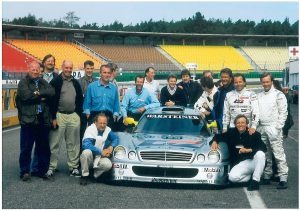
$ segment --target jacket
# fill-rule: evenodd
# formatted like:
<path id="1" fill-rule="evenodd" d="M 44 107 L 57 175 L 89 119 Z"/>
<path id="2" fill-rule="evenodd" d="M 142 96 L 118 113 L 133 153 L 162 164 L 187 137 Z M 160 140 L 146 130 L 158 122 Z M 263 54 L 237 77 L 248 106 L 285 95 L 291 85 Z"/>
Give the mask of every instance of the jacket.
<path id="1" fill-rule="evenodd" d="M 50 84 L 55 90 L 55 95 L 52 100 L 50 109 L 51 115 L 53 119 L 56 119 L 56 114 L 58 110 L 58 107 L 60 96 L 63 83 L 62 73 L 57 77 L 53 78 L 53 79 L 50 83 Z M 75 105 L 75 112 L 80 116 L 82 112 L 83 102 L 83 96 L 82 91 L 80 85 L 78 81 L 72 77 L 73 86 L 74 86 L 76 94 Z"/>
<path id="2" fill-rule="evenodd" d="M 282 129 L 283 128 L 288 115 L 287 106 L 287 100 L 284 94 L 280 91 L 276 89 L 272 86 L 272 87 L 269 91 L 265 92 L 265 91 L 258 93 L 258 100 L 260 116 L 259 120 L 259 124 L 263 126 L 265 125 L 268 126 L 274 126 L 278 129 Z"/>
<path id="3" fill-rule="evenodd" d="M 230 128 L 227 132 L 219 134 L 216 134 L 210 143 L 210 144 L 214 141 L 218 142 L 216 143 L 222 142 L 226 142 L 227 144 L 230 155 L 230 160 L 233 166 L 244 160 L 249 159 L 253 159 L 253 158 L 257 151 L 261 151 L 266 152 L 267 150 L 266 146 L 261 139 L 261 134 L 257 132 L 256 132 L 251 135 L 249 135 L 248 129 L 247 127 L 246 131 L 241 134 L 239 132 L 236 128 Z M 238 145 L 242 145 L 243 147 L 248 149 L 251 148 L 253 152 L 249 153 L 245 153 L 239 154 L 239 149 L 241 148 L 237 148 Z"/>
<path id="4" fill-rule="evenodd" d="M 39 124 L 37 111 L 38 109 L 38 105 L 41 105 L 42 111 L 43 122 L 45 127 L 51 127 L 50 103 L 50 99 L 54 96 L 55 92 L 53 88 L 48 84 L 46 80 L 39 78 L 38 88 L 37 88 L 33 79 L 27 74 L 25 78 L 24 78 L 19 82 L 17 90 L 16 103 L 18 111 L 18 117 L 21 125 L 35 126 Z M 34 94 L 35 91 L 39 91 L 40 95 Z"/>
<path id="5" fill-rule="evenodd" d="M 187 98 L 187 104 L 188 102 L 189 106 L 193 107 L 196 102 L 202 94 L 203 92 L 203 90 L 199 83 L 195 81 L 190 80 L 190 82 L 188 83 L 183 83 L 182 81 L 177 84 L 178 86 L 182 86 L 185 94 L 186 100 Z"/>
<path id="6" fill-rule="evenodd" d="M 235 119 L 237 115 L 242 114 L 246 116 L 249 121 L 249 127 L 256 129 L 259 119 L 259 110 L 257 96 L 255 93 L 244 88 L 243 90 L 239 91 L 235 90 L 228 92 L 225 98 L 224 104 L 223 119 L 223 128 L 227 128 L 228 126 L 232 128 L 235 127 L 234 122 Z"/>

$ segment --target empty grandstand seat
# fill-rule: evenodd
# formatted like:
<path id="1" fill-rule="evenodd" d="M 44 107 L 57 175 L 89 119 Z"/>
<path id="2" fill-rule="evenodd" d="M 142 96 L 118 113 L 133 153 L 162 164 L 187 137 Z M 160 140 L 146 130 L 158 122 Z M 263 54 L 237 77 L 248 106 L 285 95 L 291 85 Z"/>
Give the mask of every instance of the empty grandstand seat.
<path id="1" fill-rule="evenodd" d="M 73 61 L 73 70 L 78 70 L 83 69 L 83 65 L 84 61 L 88 60 L 92 60 L 95 64 L 95 68 L 99 68 L 103 62 L 99 59 L 92 55 L 91 55 L 78 46 L 74 44 L 68 42 L 52 41 L 46 41 L 26 40 L 6 40 L 13 45 L 22 50 L 42 60 L 45 55 L 50 54 L 54 55 L 56 59 L 56 68 L 61 70 L 61 65 L 63 61 L 67 59 Z"/>
<path id="2" fill-rule="evenodd" d="M 169 71 L 174 70 L 180 70 L 174 64 L 152 46 L 132 45 L 123 45 L 101 44 L 86 44 L 86 46 L 109 60 L 113 61 L 120 67 L 126 70 L 139 71 L 144 71 L 147 67 L 152 66 L 156 69 L 161 70 Z"/>
<path id="3" fill-rule="evenodd" d="M 283 70 L 285 67 L 285 63 L 289 61 L 288 54 L 288 47 L 266 47 L 256 46 L 254 47 L 246 46 L 240 48 L 259 66 L 261 70 L 267 70 L 271 71 L 275 70 L 276 71 Z"/>
<path id="4" fill-rule="evenodd" d="M 32 61 L 38 61 L 38 60 L 10 45 L 4 42 L 2 42 L 2 70 L 6 72 L 27 72 L 27 64 Z"/>
<path id="5" fill-rule="evenodd" d="M 226 67 L 231 69 L 236 72 L 247 71 L 254 69 L 245 58 L 234 48 L 230 46 L 193 46 L 171 45 L 161 45 L 160 47 L 170 55 L 176 60 L 184 66 L 188 63 L 196 63 L 198 66 L 198 70 L 211 70 L 217 72 Z"/>

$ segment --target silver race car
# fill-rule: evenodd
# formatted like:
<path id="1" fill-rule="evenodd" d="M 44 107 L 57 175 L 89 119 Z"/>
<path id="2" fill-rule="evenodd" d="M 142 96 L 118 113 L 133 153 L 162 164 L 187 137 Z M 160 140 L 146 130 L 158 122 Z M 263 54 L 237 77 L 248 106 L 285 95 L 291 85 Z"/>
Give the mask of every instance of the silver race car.
<path id="1" fill-rule="evenodd" d="M 207 122 L 197 113 L 193 109 L 180 107 L 160 107 L 145 112 L 136 126 L 131 133 L 126 132 L 118 134 L 120 141 L 118 146 L 114 149 L 112 158 L 113 168 L 112 166 L 111 177 L 112 181 L 134 181 L 164 183 L 183 183 L 206 184 L 218 185 L 225 186 L 228 182 L 228 173 L 230 166 L 228 149 L 226 144 L 221 142 L 219 151 L 211 151 L 209 144 L 213 136 L 212 131 L 208 126 Z"/>

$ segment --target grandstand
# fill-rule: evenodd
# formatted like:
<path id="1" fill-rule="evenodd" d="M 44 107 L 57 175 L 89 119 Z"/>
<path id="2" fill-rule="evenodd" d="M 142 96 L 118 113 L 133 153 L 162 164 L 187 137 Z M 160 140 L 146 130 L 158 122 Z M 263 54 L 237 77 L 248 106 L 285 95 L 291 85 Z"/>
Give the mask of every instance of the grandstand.
<path id="1" fill-rule="evenodd" d="M 83 69 L 83 63 L 87 60 L 92 60 L 95 64 L 95 68 L 99 67 L 103 63 L 100 58 L 96 58 L 95 56 L 91 55 L 78 46 L 69 42 L 53 41 L 28 40 L 19 40 L 15 39 L 13 40 L 5 40 L 10 44 L 35 57 L 39 60 L 42 60 L 45 55 L 50 54 L 54 55 L 56 59 L 56 68 L 59 69 L 63 61 L 67 59 L 73 61 L 73 69 L 78 70 Z"/>
<path id="2" fill-rule="evenodd" d="M 38 61 L 38 60 L 27 54 L 14 47 L 7 43 L 3 42 L 2 43 L 2 70 L 5 72 L 23 72 L 27 70 L 27 64 L 32 61 Z"/>
<path id="3" fill-rule="evenodd" d="M 289 61 L 288 54 L 288 47 L 254 47 L 246 46 L 240 48 L 258 65 L 261 70 L 265 70 L 280 71 L 284 69 L 285 67 L 285 63 Z"/>
<path id="4" fill-rule="evenodd" d="M 87 48 L 88 47 L 108 60 L 112 61 L 125 70 L 136 71 L 144 71 L 147 67 L 151 66 L 158 70 L 165 71 L 179 71 L 179 68 L 177 67 L 169 60 L 152 46 L 134 45 L 119 45 L 97 44 L 86 44 Z"/>
<path id="5" fill-rule="evenodd" d="M 250 71 L 254 69 L 249 63 L 236 49 L 231 46 L 203 46 L 169 45 L 161 45 L 160 47 L 173 57 L 177 61 L 184 66 L 187 63 L 197 63 L 198 67 L 198 70 L 202 71 L 205 70 L 212 70 L 217 72 L 226 67 L 231 69 L 236 72 L 246 72 Z"/>

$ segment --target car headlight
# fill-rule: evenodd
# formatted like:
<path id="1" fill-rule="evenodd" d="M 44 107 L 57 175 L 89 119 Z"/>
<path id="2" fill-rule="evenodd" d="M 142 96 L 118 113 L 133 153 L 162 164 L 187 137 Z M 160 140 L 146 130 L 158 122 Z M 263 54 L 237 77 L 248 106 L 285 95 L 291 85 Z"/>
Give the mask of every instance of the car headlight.
<path id="1" fill-rule="evenodd" d="M 136 157 L 136 153 L 134 151 L 130 151 L 128 154 L 128 158 L 131 160 L 132 160 Z"/>
<path id="2" fill-rule="evenodd" d="M 220 159 L 220 153 L 216 150 L 211 150 L 208 155 L 208 160 L 213 163 L 217 163 Z"/>
<path id="3" fill-rule="evenodd" d="M 125 147 L 121 146 L 117 146 L 114 150 L 113 155 L 116 159 L 124 159 L 126 154 L 126 152 Z"/>
<path id="4" fill-rule="evenodd" d="M 200 163 L 204 162 L 205 160 L 205 156 L 203 154 L 199 154 L 197 157 L 197 161 Z"/>

